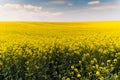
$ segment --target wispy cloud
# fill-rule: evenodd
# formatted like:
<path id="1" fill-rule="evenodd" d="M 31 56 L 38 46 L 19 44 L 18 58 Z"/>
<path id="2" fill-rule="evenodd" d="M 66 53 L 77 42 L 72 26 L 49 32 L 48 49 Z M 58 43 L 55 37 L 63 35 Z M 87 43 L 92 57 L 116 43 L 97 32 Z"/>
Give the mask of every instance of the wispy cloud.
<path id="1" fill-rule="evenodd" d="M 100 4 L 100 1 L 98 0 L 96 1 L 91 1 L 87 3 L 90 5 Z"/>
<path id="2" fill-rule="evenodd" d="M 31 5 L 24 5 L 23 8 L 26 9 L 33 10 L 37 11 L 38 9 L 38 11 L 42 9 L 42 7 L 35 6 Z"/>
<path id="3" fill-rule="evenodd" d="M 35 11 L 38 10 L 38 11 L 42 9 L 42 7 L 40 6 L 34 6 L 29 4 L 27 5 L 14 4 L 6 3 L 8 4 L 0 5 L 0 8 L 7 9 L 15 9 L 20 10 L 18 9 L 22 10 L 20 9 L 25 10 L 31 10 Z"/>
<path id="4" fill-rule="evenodd" d="M 66 4 L 69 6 L 73 6 L 73 4 L 71 3 Z"/>
<path id="5" fill-rule="evenodd" d="M 109 10 L 114 9 L 115 10 L 120 9 L 120 5 L 117 5 L 116 3 L 116 5 L 105 3 L 100 5 L 94 6 L 89 7 L 90 10 Z"/>
<path id="6" fill-rule="evenodd" d="M 64 0 L 57 0 L 55 1 L 51 1 L 48 3 L 53 4 L 65 4 L 67 2 Z"/>
<path id="7" fill-rule="evenodd" d="M 30 5 L 32 4 L 26 5 L 14 4 L 6 3 L 8 4 L 0 5 L 0 19 L 23 19 L 21 18 L 25 19 L 24 18 L 28 20 L 33 19 L 33 21 L 35 17 L 36 18 L 41 19 L 41 17 L 54 17 L 59 16 L 63 14 L 63 12 L 55 12 L 45 11 L 41 10 L 44 8 L 42 6 L 38 6 Z"/>
<path id="8" fill-rule="evenodd" d="M 64 5 L 64 4 L 68 6 L 73 6 L 73 4 L 67 0 L 56 0 L 48 2 L 48 4 L 59 5 Z"/>

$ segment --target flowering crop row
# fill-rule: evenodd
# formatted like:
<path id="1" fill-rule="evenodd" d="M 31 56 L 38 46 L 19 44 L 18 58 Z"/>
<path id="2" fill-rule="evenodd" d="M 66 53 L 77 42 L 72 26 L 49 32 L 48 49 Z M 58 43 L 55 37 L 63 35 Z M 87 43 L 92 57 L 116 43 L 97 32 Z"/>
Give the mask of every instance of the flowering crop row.
<path id="1" fill-rule="evenodd" d="M 68 28 L 68 24 L 62 23 L 58 25 L 57 24 L 43 23 L 22 23 L 18 22 L 20 23 L 0 23 L 0 25 L 3 25 L 0 30 L 0 44 L 0 80 L 120 80 L 120 32 L 118 31 L 110 31 L 96 30 L 90 29 L 88 32 L 88 29 L 84 29 L 80 27 L 75 27 L 75 24 Z M 64 24 L 65 26 L 62 25 Z M 37 26 L 40 25 L 42 26 Z"/>

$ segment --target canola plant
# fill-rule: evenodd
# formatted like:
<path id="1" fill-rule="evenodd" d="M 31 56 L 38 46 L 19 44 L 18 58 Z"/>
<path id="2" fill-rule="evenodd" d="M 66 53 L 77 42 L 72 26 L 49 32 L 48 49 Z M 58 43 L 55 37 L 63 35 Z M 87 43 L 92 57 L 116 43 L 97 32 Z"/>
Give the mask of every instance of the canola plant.
<path id="1" fill-rule="evenodd" d="M 60 22 L 0 22 L 0 80 L 120 80 L 120 22 L 114 22 L 64 22 L 58 23 Z"/>

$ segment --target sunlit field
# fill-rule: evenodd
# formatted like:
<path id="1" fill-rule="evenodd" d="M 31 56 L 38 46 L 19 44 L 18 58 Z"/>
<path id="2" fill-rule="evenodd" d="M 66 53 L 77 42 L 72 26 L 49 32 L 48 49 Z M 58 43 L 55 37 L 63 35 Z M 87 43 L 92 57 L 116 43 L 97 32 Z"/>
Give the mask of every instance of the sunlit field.
<path id="1" fill-rule="evenodd" d="M 62 23 L 54 22 L 55 23 L 49 22 L 0 22 L 0 80 L 120 80 L 120 23 L 119 21 L 111 22 L 113 21 L 109 21 L 107 22 L 60 22 Z"/>

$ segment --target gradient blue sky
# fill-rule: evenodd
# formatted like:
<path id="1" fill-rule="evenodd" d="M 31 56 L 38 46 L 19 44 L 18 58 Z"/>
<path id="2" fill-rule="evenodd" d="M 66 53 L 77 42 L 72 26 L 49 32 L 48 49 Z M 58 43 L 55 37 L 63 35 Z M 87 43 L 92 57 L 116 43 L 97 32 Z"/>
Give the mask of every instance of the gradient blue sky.
<path id="1" fill-rule="evenodd" d="M 6 20 L 10 20 L 29 21 L 86 21 L 103 20 L 119 20 L 120 18 L 120 0 L 1 0 L 0 5 L 0 19 L 1 21 Z"/>

